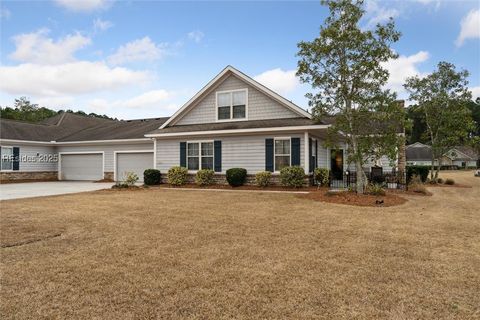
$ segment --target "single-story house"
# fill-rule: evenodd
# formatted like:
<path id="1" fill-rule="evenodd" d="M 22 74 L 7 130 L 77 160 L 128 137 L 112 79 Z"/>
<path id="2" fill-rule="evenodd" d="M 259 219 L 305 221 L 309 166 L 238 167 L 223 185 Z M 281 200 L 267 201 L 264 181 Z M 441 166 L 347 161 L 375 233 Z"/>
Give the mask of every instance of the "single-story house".
<path id="1" fill-rule="evenodd" d="M 1 168 L 1 179 L 23 179 L 95 180 L 106 179 L 121 180 L 125 172 L 135 172 L 142 179 L 145 168 L 158 168 L 164 176 L 172 166 L 185 166 L 192 175 L 199 169 L 213 169 L 220 180 L 228 168 L 239 167 L 247 169 L 249 176 L 264 170 L 273 172 L 275 177 L 283 166 L 302 166 L 308 175 L 317 167 L 328 168 L 335 172 L 342 172 L 348 168 L 346 153 L 349 147 L 343 144 L 336 150 L 325 149 L 323 142 L 331 121 L 315 122 L 310 113 L 234 68 L 227 66 L 176 112 L 171 117 L 122 121 L 95 118 L 63 113 L 37 124 L 1 119 L 0 143 L 2 159 Z M 384 159 L 380 162 L 389 171 L 393 167 L 402 168 L 405 159 L 400 155 L 394 164 Z M 365 170 L 369 170 L 377 162 L 367 165 Z"/>
<path id="2" fill-rule="evenodd" d="M 442 156 L 440 160 L 440 165 L 442 166 L 464 168 L 476 168 L 478 159 L 480 158 L 477 152 L 473 148 L 466 146 L 458 146 L 451 149 Z M 407 165 L 411 165 L 430 166 L 431 164 L 432 153 L 431 146 L 417 142 L 406 146 L 406 155 Z M 438 160 L 435 160 L 434 165 L 438 165 Z"/>

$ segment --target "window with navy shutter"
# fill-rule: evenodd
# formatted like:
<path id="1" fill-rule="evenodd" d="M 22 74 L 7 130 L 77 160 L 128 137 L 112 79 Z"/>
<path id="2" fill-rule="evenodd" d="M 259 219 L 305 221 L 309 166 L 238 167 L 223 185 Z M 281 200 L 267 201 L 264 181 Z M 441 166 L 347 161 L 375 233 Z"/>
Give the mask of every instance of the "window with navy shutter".
<path id="1" fill-rule="evenodd" d="M 274 139 L 270 138 L 269 139 L 265 139 L 265 171 L 268 171 L 273 172 L 274 170 Z"/>
<path id="2" fill-rule="evenodd" d="M 13 169 L 14 171 L 18 171 L 19 169 L 20 160 L 20 156 L 19 147 L 13 147 Z"/>
<path id="3" fill-rule="evenodd" d="M 180 142 L 180 166 L 183 167 L 187 168 L 186 159 L 186 142 Z"/>
<path id="4" fill-rule="evenodd" d="M 291 165 L 294 166 L 300 166 L 300 138 L 291 138 Z"/>
<path id="5" fill-rule="evenodd" d="M 222 145 L 221 141 L 216 140 L 215 142 L 214 140 L 214 171 L 217 172 L 221 172 L 222 170 Z"/>

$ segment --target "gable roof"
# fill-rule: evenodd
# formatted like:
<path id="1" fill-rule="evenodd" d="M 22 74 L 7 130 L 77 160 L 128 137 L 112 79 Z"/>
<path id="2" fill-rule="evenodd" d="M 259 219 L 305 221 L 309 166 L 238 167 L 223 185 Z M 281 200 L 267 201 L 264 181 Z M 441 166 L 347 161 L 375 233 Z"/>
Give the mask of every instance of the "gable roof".
<path id="1" fill-rule="evenodd" d="M 159 129 L 162 129 L 172 124 L 193 107 L 197 101 L 228 76 L 232 74 L 239 78 L 253 87 L 294 112 L 300 116 L 308 119 L 312 118 L 311 114 L 306 111 L 292 102 L 286 99 L 280 95 L 256 81 L 233 67 L 229 65 L 225 68 L 186 103 L 169 118 Z"/>
<path id="2" fill-rule="evenodd" d="M 416 143 L 409 145 L 406 146 L 406 151 L 405 149 L 406 157 L 407 161 L 427 161 L 431 160 L 432 155 L 432 151 L 430 146 L 417 142 Z"/>
<path id="3" fill-rule="evenodd" d="M 467 161 L 472 160 L 479 160 L 480 156 L 474 149 L 468 146 L 456 146 L 449 151 L 451 154 L 452 150 L 455 154 L 452 159 L 459 160 Z"/>

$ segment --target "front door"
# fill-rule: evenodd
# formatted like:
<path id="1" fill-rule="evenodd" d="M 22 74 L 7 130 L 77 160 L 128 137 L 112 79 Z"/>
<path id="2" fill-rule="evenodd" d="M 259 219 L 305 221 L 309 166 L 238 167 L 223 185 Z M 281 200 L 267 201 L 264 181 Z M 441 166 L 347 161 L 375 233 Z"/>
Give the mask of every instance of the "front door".
<path id="1" fill-rule="evenodd" d="M 331 167 L 330 169 L 333 177 L 338 180 L 342 180 L 343 178 L 343 165 L 344 161 L 343 160 L 344 155 L 342 149 L 338 149 L 336 150 L 331 150 Z"/>

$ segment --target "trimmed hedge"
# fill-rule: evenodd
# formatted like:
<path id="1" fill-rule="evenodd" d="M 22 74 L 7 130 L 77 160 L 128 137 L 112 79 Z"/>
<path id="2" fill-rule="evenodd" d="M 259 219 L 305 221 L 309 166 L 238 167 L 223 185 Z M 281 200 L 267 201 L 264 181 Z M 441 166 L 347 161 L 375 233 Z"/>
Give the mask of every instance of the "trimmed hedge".
<path id="1" fill-rule="evenodd" d="M 286 187 L 291 187 L 298 188 L 303 186 L 304 184 L 305 173 L 303 168 L 299 166 L 291 166 L 289 167 L 285 167 L 280 170 L 280 174 L 281 184 Z"/>
<path id="2" fill-rule="evenodd" d="M 161 183 L 161 174 L 159 170 L 155 169 L 146 169 L 144 172 L 144 184 L 147 185 L 157 185 Z"/>
<path id="3" fill-rule="evenodd" d="M 243 168 L 231 168 L 226 171 L 226 179 L 230 186 L 235 187 L 243 185 L 245 183 L 247 175 L 247 170 Z"/>
<path id="4" fill-rule="evenodd" d="M 324 168 L 316 168 L 314 171 L 314 178 L 315 184 L 320 186 L 325 187 L 329 185 L 329 176 L 330 172 L 328 169 Z"/>
<path id="5" fill-rule="evenodd" d="M 200 169 L 202 170 L 198 170 L 196 174 L 195 181 L 197 185 L 202 186 L 212 185 L 214 182 L 214 177 L 215 173 L 213 170 L 209 169 Z"/>
<path id="6" fill-rule="evenodd" d="M 188 172 L 187 168 L 178 166 L 174 166 L 169 169 L 167 175 L 169 185 L 170 184 L 176 186 L 178 186 L 186 184 L 187 180 Z"/>
<path id="7" fill-rule="evenodd" d="M 256 173 L 255 178 L 257 186 L 261 187 L 265 187 L 269 186 L 271 177 L 271 172 L 267 171 L 263 171 Z"/>
<path id="8" fill-rule="evenodd" d="M 430 167 L 428 166 L 407 166 L 406 169 L 406 174 L 407 184 L 410 183 L 412 176 L 417 175 L 421 178 L 422 182 L 426 182 L 427 179 L 430 171 Z"/>

